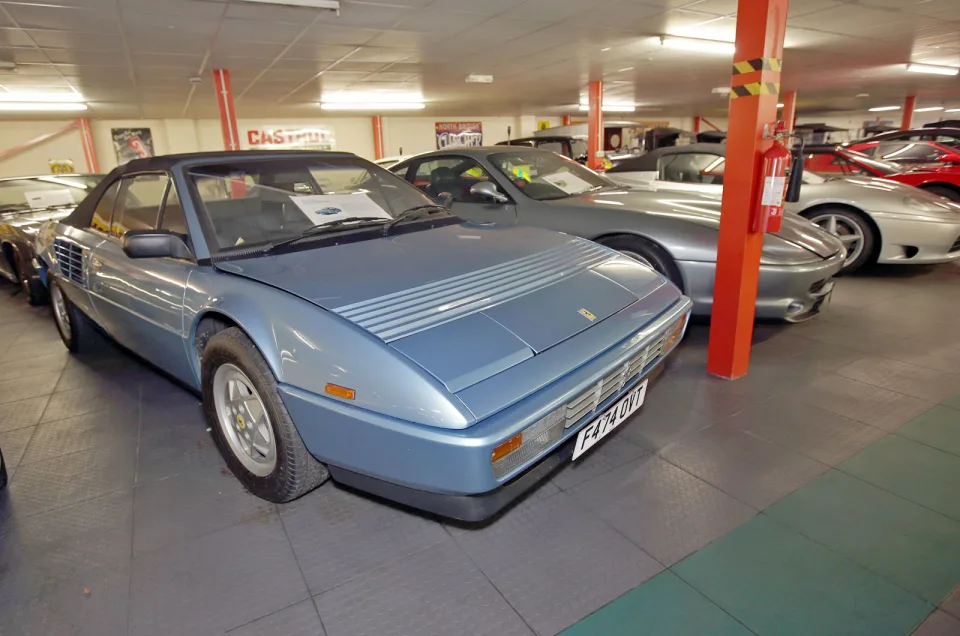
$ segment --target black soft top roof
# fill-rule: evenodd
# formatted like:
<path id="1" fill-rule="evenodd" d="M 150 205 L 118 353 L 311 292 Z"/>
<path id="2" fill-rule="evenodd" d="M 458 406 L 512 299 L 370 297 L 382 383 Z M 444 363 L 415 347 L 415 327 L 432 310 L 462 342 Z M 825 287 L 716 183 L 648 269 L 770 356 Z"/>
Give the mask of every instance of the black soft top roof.
<path id="1" fill-rule="evenodd" d="M 726 145 L 717 143 L 697 143 L 689 145 L 665 147 L 653 150 L 641 156 L 625 160 L 613 168 L 608 170 L 607 173 L 629 172 L 654 172 L 658 170 L 657 164 L 659 158 L 665 155 L 690 154 L 711 154 L 721 156 L 725 156 Z"/>
<path id="2" fill-rule="evenodd" d="M 134 172 L 156 170 L 167 170 L 180 165 L 194 165 L 206 163 L 225 163 L 263 159 L 274 159 L 300 157 L 355 157 L 354 153 L 342 152 L 286 150 L 272 150 L 267 151 L 245 150 L 241 151 L 223 151 L 171 154 L 133 160 L 111 171 L 123 174 Z"/>

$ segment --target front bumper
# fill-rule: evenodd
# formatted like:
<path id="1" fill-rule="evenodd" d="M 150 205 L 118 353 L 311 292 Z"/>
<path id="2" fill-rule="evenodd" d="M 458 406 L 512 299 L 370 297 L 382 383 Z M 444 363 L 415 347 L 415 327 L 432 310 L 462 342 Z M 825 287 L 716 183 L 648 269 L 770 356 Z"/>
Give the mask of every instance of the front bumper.
<path id="1" fill-rule="evenodd" d="M 815 316 L 829 299 L 833 289 L 831 278 L 839 272 L 843 265 L 843 255 L 839 253 L 829 258 L 811 264 L 795 265 L 761 265 L 757 292 L 756 317 L 762 319 L 772 319 L 799 322 Z M 684 292 L 693 300 L 693 315 L 709 316 L 712 312 L 716 263 L 677 261 L 686 286 Z"/>
<path id="2" fill-rule="evenodd" d="M 542 479 L 568 457 L 566 448 L 586 424 L 653 372 L 670 351 L 662 351 L 616 391 L 563 430 L 559 439 L 500 477 L 495 476 L 491 460 L 492 450 L 594 386 L 657 341 L 677 319 L 689 314 L 691 302 L 683 297 L 650 323 L 551 384 L 464 430 L 440 429 L 394 419 L 286 385 L 280 386 L 282 397 L 310 453 L 328 465 L 335 480 L 396 501 L 456 519 L 476 521 L 493 515 Z"/>
<path id="3" fill-rule="evenodd" d="M 874 217 L 880 229 L 882 243 L 877 262 L 881 264 L 933 264 L 950 262 L 960 259 L 960 222 L 925 222 L 887 217 L 876 213 Z"/>

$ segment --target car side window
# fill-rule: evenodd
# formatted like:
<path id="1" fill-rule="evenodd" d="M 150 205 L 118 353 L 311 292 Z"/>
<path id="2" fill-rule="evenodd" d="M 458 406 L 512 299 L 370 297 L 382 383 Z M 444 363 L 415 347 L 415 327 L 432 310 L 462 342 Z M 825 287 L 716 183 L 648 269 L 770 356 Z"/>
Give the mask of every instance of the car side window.
<path id="1" fill-rule="evenodd" d="M 414 185 L 435 199 L 445 193 L 452 194 L 454 202 L 469 203 L 486 203 L 487 201 L 470 193 L 471 187 L 479 182 L 491 180 L 489 175 L 475 160 L 465 157 L 445 157 L 436 159 L 423 161 L 417 165 L 413 181 Z"/>
<path id="2" fill-rule="evenodd" d="M 659 180 L 683 183 L 715 184 L 722 184 L 725 160 L 722 156 L 704 153 L 683 153 L 681 154 L 665 155 L 658 160 Z"/>
<path id="3" fill-rule="evenodd" d="M 935 162 L 941 153 L 936 147 L 923 143 L 904 143 L 886 144 L 882 143 L 878 145 L 877 157 L 890 161 L 897 162 Z"/>
<path id="4" fill-rule="evenodd" d="M 549 141 L 547 142 L 541 142 L 538 146 L 539 149 L 548 151 L 565 156 L 564 147 L 564 143 L 560 141 Z"/>
<path id="5" fill-rule="evenodd" d="M 107 188 L 96 205 L 91 221 L 91 228 L 105 233 L 109 232 L 112 217 L 120 185 L 120 180 L 117 180 Z"/>
<path id="6" fill-rule="evenodd" d="M 169 176 L 160 174 L 142 174 L 121 179 L 121 186 L 109 233 L 120 239 L 125 233 L 132 230 L 156 229 L 161 208 L 169 183 Z"/>
<path id="7" fill-rule="evenodd" d="M 185 217 L 177 191 L 173 184 L 171 183 L 162 211 L 161 220 L 159 228 L 173 232 L 185 236 L 189 234 Z"/>

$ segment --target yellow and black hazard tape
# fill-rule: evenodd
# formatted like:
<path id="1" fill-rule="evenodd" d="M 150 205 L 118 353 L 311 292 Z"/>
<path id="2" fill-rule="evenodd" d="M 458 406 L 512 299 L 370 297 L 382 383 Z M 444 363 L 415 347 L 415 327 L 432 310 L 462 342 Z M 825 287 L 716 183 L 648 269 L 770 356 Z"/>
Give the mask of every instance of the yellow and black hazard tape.
<path id="1" fill-rule="evenodd" d="M 745 61 L 734 62 L 732 74 L 734 75 L 759 71 L 769 71 L 780 72 L 782 69 L 782 61 L 778 58 L 768 58 L 764 57 Z"/>
<path id="2" fill-rule="evenodd" d="M 761 95 L 775 95 L 779 94 L 780 84 L 775 82 L 755 82 L 737 86 L 732 86 L 730 94 L 731 99 L 742 97 Z"/>

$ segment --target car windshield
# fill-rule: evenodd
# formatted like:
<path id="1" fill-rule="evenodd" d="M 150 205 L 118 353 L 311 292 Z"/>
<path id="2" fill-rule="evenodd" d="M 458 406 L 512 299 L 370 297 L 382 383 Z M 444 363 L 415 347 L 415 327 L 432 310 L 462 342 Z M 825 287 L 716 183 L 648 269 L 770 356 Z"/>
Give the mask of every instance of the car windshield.
<path id="1" fill-rule="evenodd" d="M 327 226 L 332 231 L 348 231 L 360 224 L 386 224 L 406 211 L 424 206 L 436 207 L 434 203 L 414 187 L 384 170 L 359 158 L 343 157 L 298 157 L 255 161 L 241 161 L 195 167 L 188 170 L 188 177 L 215 236 L 215 251 L 270 245 L 313 233 L 318 226 Z"/>
<path id="2" fill-rule="evenodd" d="M 511 180 L 513 184 L 527 196 L 535 200 L 547 200 L 564 198 L 609 186 L 614 187 L 613 183 L 574 161 L 551 152 L 543 151 L 525 151 L 521 152 L 493 154 L 488 157 L 489 161 L 501 172 Z"/>
<path id="3" fill-rule="evenodd" d="M 56 207 L 75 206 L 93 189 L 103 177 L 98 175 L 51 175 L 35 177 L 11 179 L 0 181 L 0 212 L 41 210 Z"/>
<path id="4" fill-rule="evenodd" d="M 852 160 L 876 171 L 885 176 L 901 173 L 904 169 L 900 166 L 891 162 L 875 159 L 861 152 L 847 149 L 843 152 L 849 156 Z"/>

